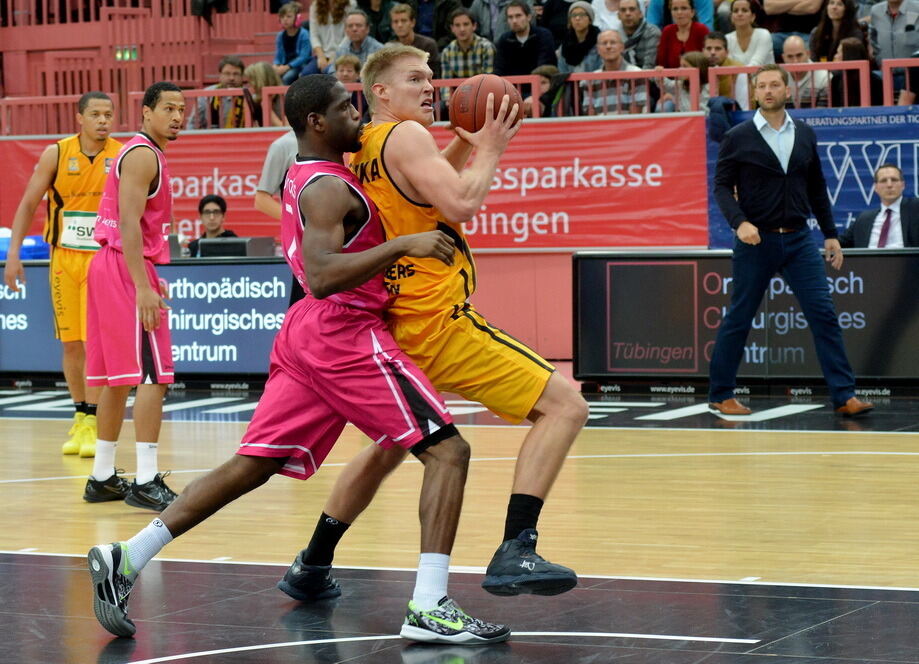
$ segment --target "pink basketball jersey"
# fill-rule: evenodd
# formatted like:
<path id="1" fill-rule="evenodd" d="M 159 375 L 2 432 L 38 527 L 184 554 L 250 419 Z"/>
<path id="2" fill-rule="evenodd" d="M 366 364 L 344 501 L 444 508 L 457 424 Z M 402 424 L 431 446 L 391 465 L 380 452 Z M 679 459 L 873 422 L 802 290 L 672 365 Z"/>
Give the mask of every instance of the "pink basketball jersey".
<path id="1" fill-rule="evenodd" d="M 321 177 L 330 176 L 340 178 L 358 195 L 367 207 L 368 218 L 362 226 L 345 239 L 342 253 L 354 253 L 364 251 L 380 244 L 386 240 L 376 206 L 366 195 L 354 174 L 345 165 L 323 160 L 298 158 L 287 171 L 282 196 L 281 235 L 286 259 L 299 283 L 309 293 L 301 247 L 304 226 L 310 221 L 303 218 L 299 206 L 299 198 L 304 189 Z M 331 295 L 326 299 L 342 305 L 381 313 L 389 299 L 381 272 L 356 288 Z"/>
<path id="2" fill-rule="evenodd" d="M 119 251 L 123 250 L 119 222 L 119 192 L 122 161 L 131 150 L 144 146 L 153 150 L 157 157 L 159 172 L 156 190 L 152 194 L 148 194 L 145 208 L 140 221 L 143 240 L 143 255 L 155 263 L 169 263 L 168 237 L 172 219 L 172 200 L 171 181 L 164 154 L 157 144 L 148 136 L 141 132 L 125 144 L 107 178 L 95 223 L 94 238 L 101 245 L 109 245 Z"/>

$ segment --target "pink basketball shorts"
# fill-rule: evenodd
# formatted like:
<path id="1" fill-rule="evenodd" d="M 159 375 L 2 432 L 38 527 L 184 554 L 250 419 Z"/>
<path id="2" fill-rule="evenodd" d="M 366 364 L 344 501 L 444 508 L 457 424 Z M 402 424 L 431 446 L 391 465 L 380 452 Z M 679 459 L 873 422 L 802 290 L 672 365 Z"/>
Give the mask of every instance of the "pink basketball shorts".
<path id="1" fill-rule="evenodd" d="M 452 419 L 442 398 L 425 376 L 395 343 L 381 318 L 374 313 L 307 296 L 289 310 L 273 345 L 268 382 L 239 448 L 238 454 L 286 459 L 281 474 L 304 480 L 317 471 L 335 443 L 347 422 L 351 422 L 375 443 L 385 448 L 397 445 L 408 449 L 442 428 L 452 424 Z"/>
<path id="2" fill-rule="evenodd" d="M 86 362 L 87 384 L 91 386 L 137 385 L 143 383 L 166 384 L 174 382 L 174 369 L 167 310 L 162 310 L 159 327 L 152 332 L 145 332 L 137 313 L 135 288 L 122 253 L 106 245 L 97 252 L 90 263 L 88 274 Z M 145 267 L 151 286 L 159 291 L 159 279 L 152 262 L 145 260 Z"/>

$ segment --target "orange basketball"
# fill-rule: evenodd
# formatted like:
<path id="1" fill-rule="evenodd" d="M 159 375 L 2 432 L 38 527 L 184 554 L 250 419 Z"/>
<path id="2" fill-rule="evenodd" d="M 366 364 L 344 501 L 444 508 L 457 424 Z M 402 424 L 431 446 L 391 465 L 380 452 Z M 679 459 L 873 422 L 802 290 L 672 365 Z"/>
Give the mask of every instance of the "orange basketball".
<path id="1" fill-rule="evenodd" d="M 502 97 L 506 94 L 510 96 L 510 105 L 519 104 L 516 119 L 522 118 L 523 108 L 522 99 L 515 86 L 495 74 L 481 74 L 469 78 L 457 87 L 450 96 L 449 113 L 450 122 L 453 126 L 460 127 L 474 133 L 483 127 L 486 119 L 486 104 L 489 93 L 494 94 L 494 112 L 496 117 L 501 105 Z"/>

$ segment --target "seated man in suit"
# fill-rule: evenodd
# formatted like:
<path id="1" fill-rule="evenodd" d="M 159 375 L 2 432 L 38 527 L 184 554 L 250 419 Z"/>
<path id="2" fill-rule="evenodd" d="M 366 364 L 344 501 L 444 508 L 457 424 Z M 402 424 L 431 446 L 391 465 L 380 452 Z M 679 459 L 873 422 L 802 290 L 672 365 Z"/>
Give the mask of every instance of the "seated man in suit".
<path id="1" fill-rule="evenodd" d="M 862 212 L 858 217 L 840 236 L 841 247 L 867 248 L 898 248 L 919 246 L 919 198 L 903 196 L 905 185 L 903 174 L 899 167 L 892 164 L 884 164 L 877 169 L 874 176 L 875 184 L 874 189 L 881 202 L 881 207 Z"/>

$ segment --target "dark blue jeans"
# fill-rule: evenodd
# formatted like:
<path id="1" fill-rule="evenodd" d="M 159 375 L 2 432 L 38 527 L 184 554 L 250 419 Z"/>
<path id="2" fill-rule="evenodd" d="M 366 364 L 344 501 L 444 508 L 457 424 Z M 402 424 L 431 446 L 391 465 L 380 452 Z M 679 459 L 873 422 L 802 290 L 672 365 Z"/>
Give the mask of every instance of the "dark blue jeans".
<path id="1" fill-rule="evenodd" d="M 762 242 L 758 245 L 745 244 L 736 238 L 732 261 L 733 285 L 730 307 L 719 329 L 710 366 L 710 402 L 719 402 L 733 397 L 737 374 L 752 321 L 774 275 L 780 273 L 796 297 L 812 333 L 820 365 L 830 390 L 834 407 L 839 407 L 854 395 L 854 376 L 846 356 L 841 331 L 827 283 L 824 262 L 808 229 L 792 233 L 761 233 Z"/>

